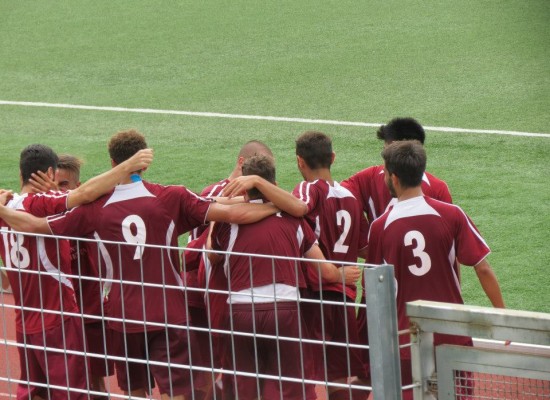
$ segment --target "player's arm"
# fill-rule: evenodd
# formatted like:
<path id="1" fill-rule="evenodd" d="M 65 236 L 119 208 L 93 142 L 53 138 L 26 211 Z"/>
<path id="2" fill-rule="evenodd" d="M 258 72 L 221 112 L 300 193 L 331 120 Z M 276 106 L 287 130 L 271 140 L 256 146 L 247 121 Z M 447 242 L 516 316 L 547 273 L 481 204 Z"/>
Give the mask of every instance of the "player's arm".
<path id="1" fill-rule="evenodd" d="M 79 205 L 88 203 L 95 200 L 102 195 L 108 192 L 134 172 L 145 169 L 150 165 L 153 159 L 153 149 L 144 149 L 139 151 L 130 158 L 114 167 L 110 170 L 89 180 L 76 189 L 69 192 L 67 199 L 67 208 L 69 209 Z"/>
<path id="2" fill-rule="evenodd" d="M 308 263 L 308 267 L 313 268 L 320 268 L 321 277 L 331 283 L 344 283 L 349 286 L 355 285 L 361 275 L 361 270 L 356 266 L 343 266 L 339 268 L 326 260 L 320 248 L 316 243 L 304 254 L 307 258 L 319 261 L 315 263 Z"/>
<path id="3" fill-rule="evenodd" d="M 496 275 L 491 267 L 488 262 L 484 259 L 474 267 L 478 278 L 484 291 L 494 307 L 497 308 L 505 308 L 504 302 L 498 281 Z"/>
<path id="4" fill-rule="evenodd" d="M 255 188 L 261 192 L 266 199 L 274 204 L 281 210 L 295 217 L 302 217 L 308 213 L 308 205 L 290 193 L 259 176 L 255 175 L 248 175 L 239 177 L 233 180 L 224 188 L 223 195 L 229 197 L 239 195 L 243 195 L 248 190 Z"/>
<path id="5" fill-rule="evenodd" d="M 212 198 L 218 203 L 221 204 L 230 205 L 244 203 L 245 201 L 244 196 L 228 197 L 217 196 Z"/>
<path id="6" fill-rule="evenodd" d="M 25 232 L 47 234 L 51 234 L 51 232 L 46 218 L 39 218 L 25 212 L 17 211 L 3 205 L 0 205 L 0 219 L 2 219 L 16 231 Z"/>
<path id="7" fill-rule="evenodd" d="M 268 203 L 264 204 L 255 204 L 247 203 L 231 205 L 212 203 L 209 208 L 206 217 L 206 221 L 224 222 L 228 223 L 243 224 L 254 223 L 280 211 L 279 209 L 272 204 Z"/>

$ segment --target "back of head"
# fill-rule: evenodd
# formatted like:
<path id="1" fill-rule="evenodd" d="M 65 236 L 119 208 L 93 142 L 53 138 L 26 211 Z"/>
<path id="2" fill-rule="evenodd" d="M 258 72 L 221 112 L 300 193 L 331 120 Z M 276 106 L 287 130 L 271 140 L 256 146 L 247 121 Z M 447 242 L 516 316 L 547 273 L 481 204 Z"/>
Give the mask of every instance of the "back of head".
<path id="1" fill-rule="evenodd" d="M 73 174 L 77 181 L 80 179 L 80 171 L 83 161 L 77 157 L 72 155 L 66 154 L 61 154 L 58 161 L 57 168 L 65 170 Z"/>
<path id="2" fill-rule="evenodd" d="M 423 144 L 425 140 L 425 132 L 423 127 L 414 118 L 395 118 L 385 125 L 383 125 L 378 129 L 377 134 L 378 139 L 382 140 L 387 144 L 395 141 L 410 140 L 416 140 Z"/>
<path id="3" fill-rule="evenodd" d="M 258 156 L 253 156 L 245 160 L 243 164 L 242 169 L 243 176 L 250 175 L 257 175 L 263 178 L 267 181 L 271 183 L 275 184 L 276 180 L 276 172 L 274 163 L 273 158 L 265 155 L 256 155 Z M 261 198 L 262 196 L 261 192 L 256 189 L 257 188 L 253 188 L 247 192 L 250 199 L 254 199 Z"/>
<path id="4" fill-rule="evenodd" d="M 243 145 L 239 152 L 239 157 L 243 157 L 241 158 L 246 159 L 258 155 L 270 156 L 269 157 L 273 158 L 273 154 L 270 148 L 264 143 L 258 140 L 251 140 Z"/>
<path id="5" fill-rule="evenodd" d="M 32 144 L 23 149 L 20 155 L 20 169 L 23 185 L 27 184 L 30 178 L 32 173 L 36 173 L 38 171 L 46 172 L 51 167 L 54 172 L 56 170 L 58 162 L 58 157 L 54 151 L 48 146 L 37 144 Z"/>
<path id="6" fill-rule="evenodd" d="M 382 154 L 385 163 L 385 167 L 388 172 L 397 176 L 402 187 L 407 188 L 415 187 L 420 185 L 425 171 L 427 158 L 425 150 L 421 143 L 417 141 L 397 141 L 390 144 L 383 149 Z"/>
<path id="7" fill-rule="evenodd" d="M 112 136 L 108 144 L 108 149 L 110 157 L 116 164 L 120 164 L 130 158 L 140 150 L 147 148 L 147 144 L 143 135 L 137 131 L 132 129 L 132 130 L 123 131 L 119 132 Z"/>
<path id="8" fill-rule="evenodd" d="M 324 133 L 316 131 L 306 131 L 297 138 L 296 143 L 296 155 L 302 158 L 310 169 L 330 168 L 333 159 L 332 142 L 330 138 Z"/>

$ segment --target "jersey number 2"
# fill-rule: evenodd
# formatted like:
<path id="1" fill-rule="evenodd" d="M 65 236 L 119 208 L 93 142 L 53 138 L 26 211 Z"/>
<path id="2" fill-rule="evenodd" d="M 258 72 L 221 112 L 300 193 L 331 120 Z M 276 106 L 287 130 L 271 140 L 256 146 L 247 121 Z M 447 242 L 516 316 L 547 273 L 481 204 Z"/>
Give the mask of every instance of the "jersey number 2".
<path id="1" fill-rule="evenodd" d="M 431 268 L 431 259 L 429 255 L 425 251 L 425 239 L 421 232 L 413 230 L 408 232 L 404 237 L 404 242 L 405 246 L 411 246 L 416 243 L 416 247 L 412 248 L 413 256 L 420 260 L 420 267 L 416 264 L 409 265 L 408 268 L 411 273 L 416 276 L 421 276 L 426 274 Z"/>
<path id="2" fill-rule="evenodd" d="M 339 227 L 343 225 L 343 230 L 339 238 L 334 246 L 334 252 L 343 253 L 347 253 L 349 246 L 344 244 L 345 241 L 349 233 L 351 226 L 351 217 L 350 213 L 345 210 L 339 210 L 336 215 L 337 224 Z"/>

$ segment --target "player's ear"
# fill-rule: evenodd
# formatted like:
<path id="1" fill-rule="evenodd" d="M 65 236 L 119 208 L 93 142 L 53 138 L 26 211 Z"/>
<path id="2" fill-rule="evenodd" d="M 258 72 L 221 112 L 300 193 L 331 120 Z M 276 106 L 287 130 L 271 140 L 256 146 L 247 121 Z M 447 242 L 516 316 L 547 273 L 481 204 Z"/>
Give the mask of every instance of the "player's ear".
<path id="1" fill-rule="evenodd" d="M 238 164 L 239 168 L 242 168 L 242 166 L 245 160 L 245 157 L 239 156 L 237 162 L 237 166 Z"/>
<path id="2" fill-rule="evenodd" d="M 331 159 L 331 164 L 333 164 L 335 160 L 335 156 L 336 157 L 334 152 L 332 152 Z"/>
<path id="3" fill-rule="evenodd" d="M 112 158 L 111 160 L 111 167 L 113 168 L 117 166 L 117 164 Z"/>
<path id="4" fill-rule="evenodd" d="M 53 181 L 55 181 L 55 171 L 52 167 L 48 167 L 47 172 L 46 170 L 46 175 Z"/>

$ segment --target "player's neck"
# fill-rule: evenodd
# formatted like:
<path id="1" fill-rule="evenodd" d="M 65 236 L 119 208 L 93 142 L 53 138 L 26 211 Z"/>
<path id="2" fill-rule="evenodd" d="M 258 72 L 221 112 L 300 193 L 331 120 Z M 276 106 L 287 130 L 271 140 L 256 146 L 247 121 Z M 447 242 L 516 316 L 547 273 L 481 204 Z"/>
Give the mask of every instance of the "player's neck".
<path id="1" fill-rule="evenodd" d="M 403 201 L 411 199 L 416 197 L 423 196 L 423 193 L 420 185 L 416 187 L 403 189 L 398 195 L 398 197 L 397 195 L 398 201 Z"/>
<path id="2" fill-rule="evenodd" d="M 33 192 L 32 187 L 32 185 L 28 184 L 26 184 L 21 186 L 20 194 L 31 193 Z"/>
<path id="3" fill-rule="evenodd" d="M 320 168 L 322 169 L 311 170 L 307 171 L 304 177 L 306 181 L 311 182 L 318 180 L 323 180 L 328 181 L 331 186 L 333 182 L 331 174 L 330 169 L 324 168 Z"/>

